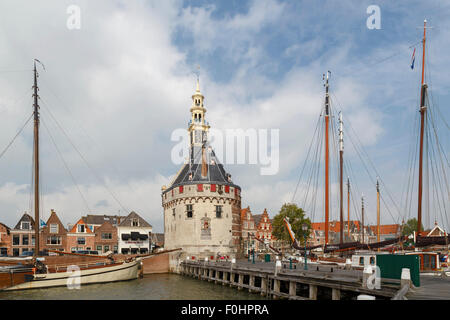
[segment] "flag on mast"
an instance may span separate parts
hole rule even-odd
[[[415,56],[415,52],[416,48],[414,48],[414,49],[411,61],[411,69],[414,69]]]

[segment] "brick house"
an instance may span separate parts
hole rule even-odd
[[[81,218],[76,224],[72,226],[72,227],[67,233],[67,242],[65,247],[67,252],[73,252],[83,250],[95,250],[95,233],[88,226],[85,221]]]
[[[25,212],[18,222],[14,228],[10,230],[11,242],[11,254],[14,256],[18,256],[27,251],[34,251],[35,241],[35,223],[33,218]]]
[[[51,214],[47,221],[45,226],[40,230],[40,250],[46,250],[65,251],[67,242],[67,231],[54,210],[52,208]]]
[[[269,244],[273,241],[272,234],[272,222],[268,214],[266,209],[265,208],[263,213],[258,215],[253,215],[254,223],[255,221],[256,231],[256,237],[259,239],[264,241]],[[258,246],[257,247],[260,251],[265,249],[265,247],[262,243],[258,242]]]
[[[11,249],[11,239],[10,228],[4,224],[0,222],[0,256],[5,256],[10,255],[12,254]]]
[[[126,254],[143,254],[151,252],[151,238],[152,226],[147,222],[143,218],[133,211],[123,220],[117,228],[118,232],[118,239],[119,253]]]
[[[96,232],[96,229],[103,225],[105,222],[109,222],[112,226],[116,227],[126,218],[125,216],[111,215],[89,215],[91,214],[84,216],[81,217],[83,220],[87,225],[93,232]]]
[[[255,241],[251,236],[251,235],[255,235],[256,237],[256,227],[254,219],[249,206],[247,208],[241,209],[241,224],[242,246],[243,250],[247,255],[251,249],[253,245],[256,245]]]
[[[114,253],[118,253],[118,238],[117,227],[112,224],[108,221],[106,221],[100,226],[95,228],[94,246],[94,250],[98,251],[99,254],[104,253],[111,251]]]

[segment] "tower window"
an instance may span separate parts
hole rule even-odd
[[[186,207],[187,214],[187,218],[192,218],[193,216],[193,208],[192,204],[187,204]]]
[[[216,208],[216,218],[221,218],[222,216],[222,206],[215,206]]]

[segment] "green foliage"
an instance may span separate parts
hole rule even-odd
[[[414,231],[417,231],[417,223],[418,223],[416,218],[411,218],[413,219],[409,219],[403,226],[402,236],[407,236],[412,235]],[[423,224],[421,227],[422,232],[424,229]]]
[[[287,215],[293,231],[298,242],[304,243],[305,235],[308,239],[311,229],[311,223],[310,219],[305,217],[305,211],[294,204],[287,203],[282,206],[279,213],[274,217],[272,225],[272,233],[277,239],[282,240],[288,241],[290,244],[292,241],[283,220]],[[306,234],[302,229],[303,224],[307,224],[308,227]]]

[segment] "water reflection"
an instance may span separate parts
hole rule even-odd
[[[0,299],[57,300],[111,300],[115,299],[122,300],[139,300],[143,299],[156,300],[219,300],[240,299],[244,300],[253,299],[264,299],[258,294],[251,294],[244,290],[240,291],[236,289],[221,285],[173,274],[157,274],[153,275],[146,275],[143,279],[105,284],[99,284],[85,285],[78,289],[71,290],[66,287],[62,287],[8,292],[0,292]]]

